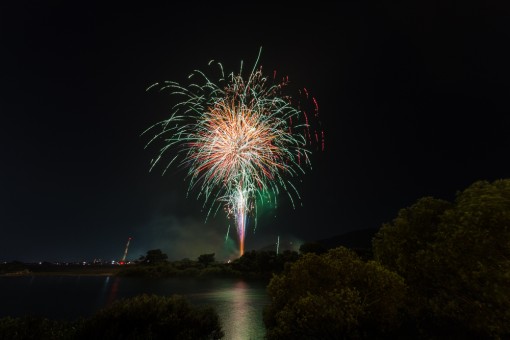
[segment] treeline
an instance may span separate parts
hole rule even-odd
[[[423,198],[410,207],[401,210],[393,221],[382,226],[373,240],[373,259],[363,259],[352,251],[342,247],[326,252],[322,249],[308,253],[271,280],[268,289],[271,302],[263,314],[268,339],[349,339],[354,338],[379,339],[510,339],[510,180],[499,180],[492,183],[484,181],[477,182],[458,194],[453,203],[429,197]]]
[[[76,275],[115,275],[118,271],[120,269],[118,265],[106,264],[74,264],[76,263],[68,264],[57,264],[48,262],[36,263],[23,263],[18,261],[9,262],[0,264],[0,276],[25,276],[48,275],[67,275],[71,276]]]
[[[215,254],[202,254],[195,260],[185,259],[178,261],[167,261],[167,255],[159,249],[148,250],[146,255],[142,257],[137,264],[125,266],[117,275],[122,276],[149,277],[161,278],[166,277],[233,277],[251,279],[260,279],[269,281],[273,274],[282,272],[286,263],[295,262],[299,257],[299,253],[288,250],[278,254],[273,251],[252,251],[246,252],[243,256],[228,263],[218,262],[215,259]]]
[[[25,264],[21,262],[17,261],[11,261],[13,262],[1,263],[0,264],[0,275],[11,274],[9,273],[24,274],[29,273],[29,267]]]

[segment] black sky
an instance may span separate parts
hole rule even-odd
[[[425,1],[398,5],[341,4],[294,6],[273,5],[169,4],[160,7],[124,6],[108,8],[103,5],[79,6],[56,2],[52,5],[0,6],[0,114],[0,261],[119,259],[128,236],[134,237],[130,254],[133,259],[153,248],[163,248],[173,260],[213,251],[225,257],[232,249],[225,246],[224,237],[228,222],[221,214],[205,224],[200,202],[187,197],[183,171],[175,169],[162,178],[160,168],[149,174],[149,163],[157,149],[143,149],[146,141],[139,133],[167,116],[173,103],[170,95],[144,92],[151,83],[167,80],[183,81],[193,69],[204,69],[211,58],[222,62],[227,70],[238,70],[241,60],[252,66],[260,46],[264,47],[260,63],[266,69],[288,75],[294,87],[307,87],[317,99],[326,136],[326,151],[314,155],[313,169],[304,176],[301,190],[303,206],[294,210],[282,196],[278,209],[261,213],[256,233],[247,234],[247,249],[257,248],[275,242],[278,235],[286,243],[324,238],[357,229],[376,228],[395,217],[398,210],[427,195],[449,199],[476,180],[506,178],[510,173],[508,154],[510,149],[509,86],[510,72],[509,17],[503,6],[437,6]]]

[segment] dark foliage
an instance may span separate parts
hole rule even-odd
[[[274,276],[267,288],[271,301],[264,313],[268,339],[338,339],[353,337],[367,337],[388,336],[398,329],[400,317],[400,311],[404,306],[404,301],[406,288],[402,278],[373,261],[364,262],[354,252],[342,247],[321,255],[310,253],[303,256],[295,263],[288,266],[282,274]]]
[[[213,253],[211,254],[203,254],[198,257],[198,262],[204,265],[205,266],[207,266],[215,262],[215,254]]]
[[[77,329],[81,326],[81,321],[71,322],[52,320],[39,317],[28,316],[24,317],[18,318],[5,317],[0,319],[0,340],[52,340],[57,339],[61,340],[68,339],[74,339],[77,335]]]
[[[287,250],[279,254],[273,251],[255,251],[245,252],[242,257],[233,261],[231,265],[233,270],[239,272],[244,276],[258,278],[269,279],[273,274],[282,272],[286,263],[294,263],[299,257],[299,253]]]
[[[120,300],[100,311],[85,321],[79,335],[79,339],[219,339],[223,337],[218,316],[212,308],[198,309],[193,308],[181,297],[176,296],[170,297],[165,297],[150,295],[142,295],[133,298]]]
[[[221,339],[223,335],[217,313],[211,308],[193,308],[180,296],[166,297],[151,295],[142,295],[133,298],[120,300],[101,310],[88,319],[71,322],[51,320],[43,318],[26,317],[22,318],[0,318],[0,339],[12,340],[23,339],[47,339],[57,340],[74,339],[83,340],[88,339],[174,339]]]
[[[165,262],[168,258],[167,254],[164,253],[159,249],[148,250],[146,256],[142,258],[142,263],[146,264],[147,265],[155,265],[160,264]]]
[[[510,180],[500,180],[492,183],[484,181],[477,182],[458,194],[454,203],[428,198],[421,199],[411,207],[401,210],[394,221],[383,226],[374,241],[374,252],[377,260],[403,276],[410,289],[409,319],[415,322],[419,333],[429,336],[465,338],[469,337],[486,338],[510,337]]]
[[[313,253],[319,255],[327,252],[327,248],[322,244],[318,242],[307,242],[309,243],[304,243],[300,246],[299,251],[302,254]]]

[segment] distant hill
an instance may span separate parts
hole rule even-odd
[[[298,244],[291,242],[286,242],[282,241],[280,244],[279,251],[282,252],[287,250],[292,251],[298,251]],[[257,251],[276,251],[276,243],[274,244],[268,245],[258,249]]]
[[[353,249],[371,249],[372,245],[372,239],[379,229],[372,228],[366,229],[352,231],[325,239],[315,241],[323,245],[327,248],[335,248],[341,246]]]
[[[343,246],[353,250],[363,257],[371,257],[372,239],[379,229],[374,228],[369,229],[355,230],[343,234],[320,240],[306,241],[307,242],[316,242],[322,244],[328,249],[337,248],[335,247]],[[275,251],[275,244],[269,245],[259,249],[259,251]],[[292,250],[290,246],[281,244],[280,247],[280,251],[288,250]]]
[[[328,249],[336,248],[342,246],[350,249],[354,251],[361,257],[366,260],[373,258],[372,245],[372,240],[375,235],[379,229],[371,228],[369,229],[355,230],[336,236],[316,241],[318,243],[322,244]]]

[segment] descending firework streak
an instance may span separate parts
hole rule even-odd
[[[297,99],[284,94],[288,84],[288,77],[278,80],[274,71],[270,79],[262,74],[262,67],[257,67],[260,51],[251,73],[243,77],[242,62],[239,74],[231,73],[225,76],[222,64],[218,63],[219,78],[214,81],[202,71],[196,69],[189,77],[190,84],[184,85],[171,81],[153,84],[149,88],[167,89],[180,99],[173,107],[169,118],[157,123],[146,130],[155,133],[146,146],[161,138],[165,142],[156,158],[152,160],[151,169],[160,162],[165,161],[165,173],[170,166],[175,163],[188,169],[189,191],[195,188],[199,197],[204,197],[204,207],[208,206],[208,216],[223,206],[228,216],[234,218],[239,239],[240,256],[244,251],[244,241],[249,215],[256,215],[258,203],[276,204],[276,196],[282,191],[288,194],[293,206],[296,197],[300,199],[299,193],[293,183],[310,163],[311,146],[324,149],[324,135],[318,120],[318,106],[315,98],[309,98],[307,89],[301,90]],[[310,111],[304,107],[308,102]]]

